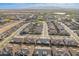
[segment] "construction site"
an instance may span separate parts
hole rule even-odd
[[[45,10],[18,10],[20,11],[16,10],[15,11],[13,10],[1,10],[0,13],[0,56],[79,56],[79,15],[72,16],[69,12],[60,11],[60,9],[58,12],[54,10],[48,11],[50,10],[43,11]]]

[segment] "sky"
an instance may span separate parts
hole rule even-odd
[[[79,9],[79,3],[0,3],[0,9],[41,9],[46,8],[44,9],[51,8],[72,8]]]

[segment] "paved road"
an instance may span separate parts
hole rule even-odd
[[[64,28],[71,36],[73,38],[78,42],[79,42],[79,38],[77,34],[72,31],[74,30],[72,30],[64,24],[61,22],[60,23]]]
[[[76,19],[72,19],[72,22],[75,22],[77,24],[79,24],[79,23],[74,20]]]
[[[9,21],[11,22],[6,22],[6,23],[2,25],[1,23],[0,25],[0,29],[6,26],[10,25],[16,21]]]
[[[6,31],[20,23],[24,21],[18,21],[20,22],[15,22],[9,25],[2,28],[0,28],[0,34],[1,34]]]
[[[50,38],[48,32],[48,28],[47,23],[43,21],[43,28],[41,36],[43,38]]]
[[[0,49],[4,48],[10,41],[13,37],[21,32],[29,23],[25,24],[19,28],[19,29],[12,33],[9,37],[5,38],[4,39],[1,43],[0,41]]]

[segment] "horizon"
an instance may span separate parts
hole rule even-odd
[[[45,9],[49,8],[47,9],[60,8],[66,8],[71,9],[71,8],[75,9],[79,9],[79,3],[0,3],[0,9]]]

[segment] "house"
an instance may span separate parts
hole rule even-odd
[[[51,56],[51,48],[49,47],[35,47],[35,49],[33,55],[36,56]]]

